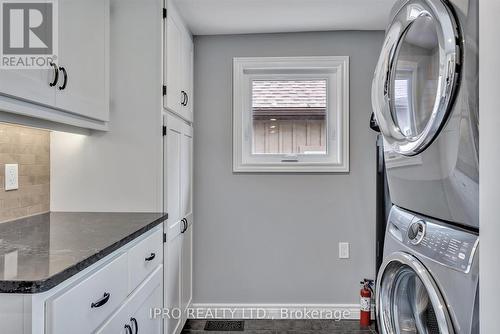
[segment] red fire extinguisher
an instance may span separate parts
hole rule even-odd
[[[366,327],[370,326],[371,322],[371,300],[373,289],[372,291],[373,280],[365,279],[359,283],[363,286],[360,291],[360,326]]]

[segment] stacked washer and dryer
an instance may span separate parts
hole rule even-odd
[[[376,300],[379,331],[383,334],[417,333],[422,334],[443,333],[474,334],[479,332],[478,311],[479,172],[478,165],[478,0],[406,0],[397,2],[392,11],[381,54],[376,68],[372,90],[372,100],[376,120],[384,139],[385,158],[390,195],[393,205],[387,224],[384,249],[384,259],[377,278]]]

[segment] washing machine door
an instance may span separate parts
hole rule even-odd
[[[377,282],[377,315],[381,334],[453,334],[454,330],[444,301],[435,282],[424,266],[414,257],[406,253],[395,253],[385,260],[380,270]]]
[[[386,141],[390,145],[392,150],[400,154],[411,156],[421,152],[430,145],[445,123],[452,106],[459,81],[460,59],[460,44],[459,31],[450,8],[442,0],[408,0],[395,15],[393,20],[386,31],[386,36],[378,63],[376,68],[372,86],[372,103],[377,122]]]

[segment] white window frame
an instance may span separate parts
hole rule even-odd
[[[349,56],[324,56],[322,57],[238,57],[233,59],[233,172],[293,172],[344,173],[349,172]],[[281,154],[252,154],[252,80],[290,80],[299,79],[304,80],[327,79],[327,155],[318,155],[312,154],[292,156],[288,156]]]

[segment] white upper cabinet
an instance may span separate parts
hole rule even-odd
[[[39,69],[41,70],[30,69],[12,70],[0,69],[0,94],[4,94],[14,98],[18,98],[23,100],[46,105],[53,105],[55,100],[55,94],[56,92],[54,88],[55,83],[53,83],[56,78],[54,73],[57,71],[57,67],[54,63],[54,69]],[[43,9],[42,10],[44,17],[48,11],[48,4],[43,4]]]
[[[58,0],[57,26],[58,54],[50,69],[28,69],[0,70],[0,120],[8,119],[21,124],[25,122],[24,116],[50,122],[43,123],[45,128],[51,122],[90,129],[107,130],[109,118],[109,50],[110,0]]]
[[[59,23],[61,28],[59,33],[60,47],[59,58],[57,62],[59,66],[59,82],[57,86],[56,107],[65,110],[87,117],[103,121],[109,120],[109,20],[109,0],[59,0]]]
[[[182,98],[182,83],[180,79],[183,70],[179,64],[181,63],[182,27],[176,16],[167,14],[165,26],[165,67],[164,81],[166,88],[166,94],[164,97],[164,107],[171,111],[179,114],[180,113]]]
[[[185,26],[176,9],[172,2],[167,1],[165,24],[164,23],[165,30],[164,53],[165,57],[164,64],[164,84],[165,86],[164,107],[169,111],[176,114],[188,122],[192,122],[193,118],[193,102],[193,45],[192,36]]]

